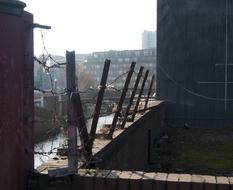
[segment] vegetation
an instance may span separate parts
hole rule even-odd
[[[171,126],[167,127],[167,131],[169,138],[167,141],[161,144],[160,148],[157,148],[158,159],[157,162],[159,165],[159,171],[169,172],[192,173],[200,174],[217,175],[233,175],[233,135],[232,131],[233,129],[231,126],[227,127],[212,127],[214,126],[206,127],[191,127],[190,129],[186,129],[182,126]]]

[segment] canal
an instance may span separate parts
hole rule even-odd
[[[61,132],[57,135],[48,139],[48,140],[35,144],[34,151],[35,149],[34,160],[34,168],[36,168],[42,164],[42,163],[47,161],[52,158],[56,155],[57,148],[60,147],[64,146],[65,143],[66,145],[67,138],[66,134]],[[101,117],[100,116],[97,126],[97,133],[102,128],[104,124],[111,124],[113,119],[113,114],[110,115]],[[87,120],[87,125],[88,131],[90,131],[91,123],[92,123],[92,119],[88,119],[90,120]],[[78,138],[78,145],[80,141]]]

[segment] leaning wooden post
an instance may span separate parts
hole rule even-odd
[[[145,103],[144,108],[145,110],[147,107],[147,106],[150,96],[152,90],[153,82],[154,84],[154,79],[155,75],[153,75],[151,81],[149,88],[149,89]]]
[[[135,82],[135,83],[130,99],[128,106],[127,106],[123,121],[121,125],[122,130],[123,129],[126,123],[128,116],[129,113],[132,105],[133,103],[134,98],[138,87],[138,85],[140,81],[143,71],[144,67],[140,67],[139,74],[138,72],[137,78]]]
[[[83,148],[84,152],[84,157],[88,160],[91,158],[90,145],[89,137],[86,126],[85,119],[82,107],[80,95],[78,91],[78,88],[75,82],[76,78],[75,71],[75,53],[74,51],[72,52],[67,52],[66,56],[67,62],[67,85],[68,97],[67,112],[68,120],[67,118],[68,128],[68,167],[70,172],[76,172],[77,170],[77,129],[78,127],[79,134]]]
[[[132,75],[133,74],[136,63],[137,62],[132,62],[130,68],[130,69],[127,76],[124,86],[119,102],[117,106],[117,109],[113,119],[113,121],[108,135],[108,139],[112,139],[112,136],[116,126],[118,119],[119,116],[121,111],[124,100],[128,89],[128,85],[129,86]]]
[[[78,162],[77,143],[77,134],[78,118],[77,118],[75,113],[74,112],[74,108],[75,106],[71,99],[72,93],[76,91],[75,80],[75,52],[68,52],[67,50],[66,54],[67,66],[66,65],[67,79],[67,94],[68,98],[67,103],[67,121],[68,127],[67,125],[68,133],[68,169],[70,173],[76,173],[77,171]]]
[[[106,59],[105,62],[103,71],[100,85],[100,89],[98,95],[96,104],[94,112],[94,114],[91,127],[90,136],[90,143],[91,143],[90,147],[92,150],[93,143],[95,138],[97,125],[100,113],[102,101],[103,99],[104,93],[106,86],[107,79],[111,60]]]
[[[143,92],[146,81],[149,73],[148,69],[145,74],[144,79],[142,83],[141,89],[139,93],[137,101],[135,107],[134,111],[132,115],[132,121],[134,121],[137,111],[141,98],[141,96]]]

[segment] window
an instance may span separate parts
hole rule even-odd
[[[129,58],[125,58],[125,61],[128,62],[131,60]]]
[[[138,51],[136,52],[135,53],[136,56],[140,56],[140,52]]]
[[[118,58],[119,63],[120,62],[123,62],[123,59],[122,58]]]

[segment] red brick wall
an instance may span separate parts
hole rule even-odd
[[[67,189],[94,190],[233,190],[233,177],[225,177],[207,176],[201,175],[179,174],[155,173],[146,173],[139,171],[109,171],[105,170],[101,171],[97,170],[80,170],[78,175],[70,177],[61,178],[55,179],[49,178],[45,175],[40,176],[39,186],[38,187],[42,189],[47,190],[55,188],[59,190]]]

